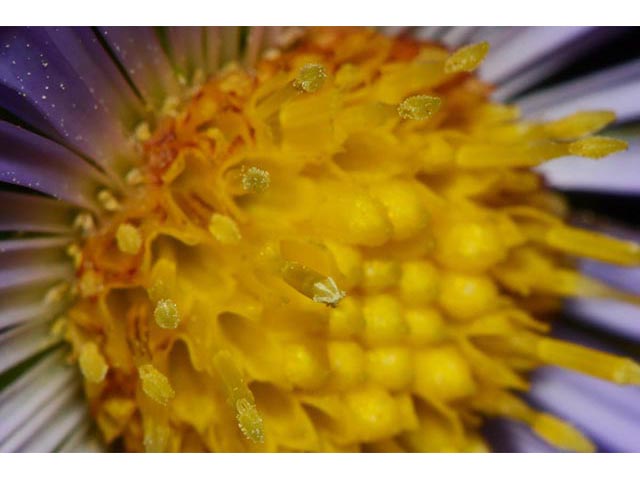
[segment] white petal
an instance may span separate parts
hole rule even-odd
[[[446,45],[453,47],[458,47],[468,42],[469,38],[474,34],[478,27],[468,26],[461,27],[452,27],[442,36],[441,41]]]
[[[84,424],[89,424],[90,420],[88,416],[86,401],[78,394],[74,402],[67,404],[63,410],[61,409],[59,414],[55,416],[47,424],[42,424],[42,428],[35,430],[31,438],[20,447],[21,452],[40,452],[45,453],[54,451],[73,431],[79,428]]]
[[[608,300],[580,298],[582,299],[573,299],[566,302],[565,309],[578,322],[596,327],[604,331],[610,332],[630,340],[634,340],[640,342],[640,307],[630,304]]]
[[[29,384],[17,390],[0,404],[0,413],[2,420],[2,425],[0,429],[0,445],[6,443],[13,434],[23,429],[23,427],[32,417],[65,392],[70,390],[70,388],[77,379],[77,373],[75,369],[63,366],[61,362],[35,375]]]
[[[1,373],[16,365],[22,361],[59,342],[59,340],[52,335],[48,324],[34,326],[26,325],[14,328],[5,332],[0,333],[0,373]]]
[[[40,432],[46,430],[46,426],[51,423],[53,419],[61,415],[69,409],[74,408],[78,401],[78,396],[80,391],[78,383],[72,382],[52,397],[38,409],[32,413],[32,415],[4,440],[0,444],[0,452],[11,452],[20,451],[23,446],[31,437]],[[60,437],[59,441],[64,440]]]
[[[634,100],[640,97],[640,60],[635,60],[626,64],[608,69],[525,96],[517,102],[522,111],[526,116],[545,119],[555,119],[582,110],[614,110],[620,122],[638,117],[640,113],[640,104]]]
[[[572,423],[593,440],[602,445],[608,450],[622,452],[635,452],[640,451],[640,419],[636,413],[628,410],[618,408],[615,403],[593,395],[591,389],[582,387],[572,382],[572,378],[581,375],[576,373],[553,368],[544,368],[535,375],[532,383],[532,387],[529,395],[532,400],[544,410],[548,411]],[[624,388],[634,388],[634,394],[638,395],[637,389],[633,387]]]
[[[499,84],[518,72],[544,59],[546,55],[554,55],[558,49],[563,48],[568,44],[575,41],[591,31],[594,27],[529,27],[520,31],[509,39],[509,41],[493,47],[483,64],[481,70],[481,77],[489,82]]]

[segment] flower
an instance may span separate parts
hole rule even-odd
[[[489,447],[480,427],[487,417],[504,417],[559,449],[591,452],[597,446],[571,422],[573,404],[590,380],[562,375],[565,392],[554,381],[554,370],[535,378],[530,405],[516,393],[529,391],[531,371],[542,365],[555,365],[619,384],[640,384],[640,366],[629,358],[549,336],[550,319],[563,297],[604,298],[638,303],[635,296],[579,272],[572,256],[627,266],[640,264],[639,245],[568,224],[564,205],[531,168],[568,154],[595,159],[626,149],[625,141],[595,134],[616,119],[609,110],[579,111],[546,121],[521,119],[517,108],[490,102],[491,88],[472,73],[491,52],[483,40],[454,50],[404,35],[389,37],[368,29],[145,29],[6,29],[0,33],[2,104],[13,121],[0,124],[4,152],[0,162],[2,180],[19,188],[0,191],[7,209],[1,213],[3,266],[0,275],[3,300],[0,367],[15,377],[0,394],[3,423],[0,444],[4,450],[74,449],[90,437],[85,402],[104,442],[132,451],[396,451],[486,451]],[[512,52],[515,61],[492,67],[497,81],[521,67],[522,52]],[[495,91],[498,98],[533,81],[525,74]],[[570,422],[532,406],[553,397],[549,410],[564,408]],[[80,371],[85,399],[78,395]],[[570,382],[588,382],[574,390]]]

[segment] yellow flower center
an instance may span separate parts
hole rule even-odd
[[[549,319],[563,295],[623,295],[581,275],[566,262],[565,254],[587,256],[625,265],[640,264],[639,246],[566,226],[557,199],[527,167],[570,153],[597,158],[625,147],[619,140],[586,137],[614,119],[609,112],[586,112],[547,124],[521,121],[515,108],[489,102],[489,88],[471,74],[488,52],[484,43],[452,53],[438,46],[384,37],[367,30],[318,29],[309,31],[293,50],[269,56],[250,71],[233,64],[209,81],[173,115],[144,130],[140,165],[127,176],[128,194],[120,199],[107,190],[98,194],[106,215],[98,226],[91,224],[84,245],[74,249],[80,298],[67,314],[67,334],[86,380],[86,392],[99,427],[108,443],[120,438],[126,450],[169,451],[474,451],[488,449],[478,430],[484,417],[498,415],[520,420],[557,447],[590,451],[594,446],[570,425],[526,405],[515,393],[528,389],[527,373],[541,364],[556,364],[620,383],[640,383],[640,369],[634,362],[546,337]]]

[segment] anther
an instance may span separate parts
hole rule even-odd
[[[70,285],[66,282],[62,282],[48,289],[45,295],[44,300],[45,305],[53,305],[58,304],[64,300],[67,296],[70,290]]]
[[[137,140],[141,142],[145,142],[151,138],[151,133],[149,125],[147,122],[142,122],[137,125],[134,131],[134,134]]]
[[[171,386],[167,377],[150,364],[146,364],[138,367],[139,376],[142,383],[142,389],[146,395],[161,405],[167,406],[170,400],[174,398],[175,392]]]
[[[80,212],[75,218],[73,222],[73,228],[77,231],[79,231],[82,236],[86,237],[94,233],[96,228],[95,226],[95,222],[92,215],[87,212]]]
[[[242,377],[229,352],[225,351],[220,351],[214,358],[214,365],[221,379],[227,393],[229,403],[237,410],[236,418],[240,429],[245,436],[250,440],[256,443],[264,443],[264,432],[263,421],[256,407],[254,397]]]
[[[73,243],[68,245],[65,251],[68,257],[70,257],[73,261],[74,266],[77,270],[79,268],[82,262],[82,253],[80,248],[77,244]]]
[[[250,168],[243,169],[241,173],[241,182],[243,190],[248,193],[263,193],[270,185],[270,175],[268,171],[255,167],[248,167]]]
[[[444,71],[449,74],[463,72],[470,72],[476,69],[482,62],[491,48],[488,42],[482,42],[480,43],[474,44],[462,47],[449,56],[445,62]]]
[[[134,255],[138,253],[142,245],[142,237],[138,229],[130,223],[124,223],[119,225],[116,234],[116,238],[118,249],[125,254]]]
[[[621,140],[605,137],[597,137],[591,137],[576,141],[569,145],[569,151],[571,154],[594,159],[598,159],[620,151],[626,150],[628,148],[628,144]]]
[[[322,303],[331,307],[336,307],[340,301],[345,296],[345,292],[340,290],[332,277],[325,276],[297,262],[285,261],[281,271],[282,276],[286,283],[307,297],[318,303]]]
[[[119,202],[112,192],[107,189],[104,189],[98,192],[97,198],[100,203],[104,209],[108,211],[113,212],[120,210],[121,206]]]
[[[139,168],[133,168],[126,174],[125,179],[126,183],[131,186],[136,186],[142,184],[144,181],[144,176]]]
[[[92,342],[88,342],[83,345],[79,357],[79,363],[80,369],[84,377],[90,382],[95,383],[99,383],[103,381],[108,370],[108,366],[104,358],[100,352],[96,344]]]
[[[81,295],[84,297],[89,297],[94,296],[100,293],[104,288],[102,276],[92,269],[87,269],[81,276],[78,283],[78,287]]]
[[[327,77],[326,69],[322,65],[316,64],[306,64],[301,67],[293,83],[294,87],[305,92],[310,93],[318,91],[322,86]]]
[[[426,95],[415,95],[417,96],[408,97],[399,104],[397,108],[398,115],[403,119],[408,120],[424,120],[429,118],[435,114],[441,107],[441,99],[437,97]]]
[[[242,239],[240,231],[235,221],[231,218],[222,214],[214,213],[210,219],[208,228],[211,234],[221,243],[225,245],[231,245],[236,244]]]
[[[164,329],[174,329],[180,324],[180,317],[176,303],[170,299],[162,299],[157,302],[154,312],[154,318],[157,325]]]

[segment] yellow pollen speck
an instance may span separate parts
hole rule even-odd
[[[119,224],[116,234],[116,239],[119,250],[125,254],[134,255],[138,253],[142,245],[142,237],[138,229],[131,224],[127,223]]]
[[[138,372],[144,393],[156,402],[164,406],[168,405],[169,401],[174,398],[175,392],[168,381],[167,377],[150,364],[146,364],[138,367]]]
[[[400,117],[407,120],[424,120],[429,118],[435,114],[440,109],[442,101],[437,97],[426,95],[417,95],[404,99],[398,106],[397,110]]]
[[[465,46],[459,49],[447,58],[444,69],[446,73],[470,72],[476,69],[482,62],[488,53],[490,48],[489,42],[481,42],[476,44]]]
[[[154,312],[154,318],[158,326],[165,329],[176,329],[180,322],[180,318],[177,306],[174,301],[167,299],[162,299],[157,302]]]
[[[270,175],[268,171],[255,167],[250,167],[241,173],[241,181],[243,190],[249,193],[262,193],[270,186]]]
[[[106,211],[112,212],[119,211],[121,208],[120,202],[117,199],[112,192],[106,189],[104,189],[98,192],[97,198],[99,202]]]
[[[242,239],[240,231],[235,221],[230,217],[216,213],[214,213],[210,219],[208,228],[210,233],[221,243],[225,245],[231,245],[236,244]]]
[[[79,357],[79,364],[82,374],[89,382],[96,383],[102,382],[104,379],[108,370],[108,366],[104,358],[100,352],[96,344],[92,342],[88,342],[82,346]]]
[[[307,64],[301,67],[294,81],[294,86],[299,89],[308,93],[313,93],[319,90],[325,82],[327,75],[325,68],[321,65],[317,64]]]
[[[81,265],[82,261],[82,251],[78,245],[73,243],[66,248],[65,252],[73,261],[74,267],[77,269]]]
[[[621,140],[605,137],[591,137],[580,140],[574,142],[569,145],[569,151],[571,154],[589,158],[598,159],[620,151],[624,151],[628,148],[628,144]]]

